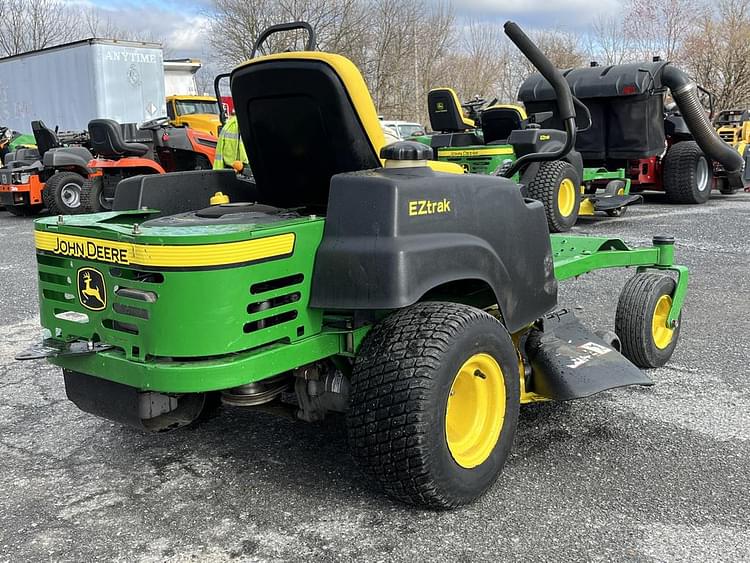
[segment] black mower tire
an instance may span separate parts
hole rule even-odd
[[[105,209],[101,201],[99,183],[87,178],[83,185],[81,193],[81,206],[83,210],[83,213],[95,213],[105,211]]]
[[[520,381],[516,351],[507,330],[497,319],[484,311],[460,304],[423,302],[394,313],[375,326],[365,338],[353,367],[347,427],[350,448],[356,464],[392,498],[407,503],[435,509],[447,509],[470,503],[485,493],[498,477],[510,452],[517,426],[520,397]],[[472,378],[471,363],[477,357],[494,360],[500,371],[485,377],[478,369],[472,373],[500,392],[486,394],[499,410],[501,404],[505,418],[499,419],[489,415],[481,420],[495,420],[494,432],[480,433],[485,443],[484,455],[474,465],[458,463],[450,448],[447,428],[449,397],[453,397],[455,383],[461,377],[470,386],[485,384]]]
[[[38,215],[42,210],[45,206],[42,204],[37,204],[35,205],[13,205],[5,206],[5,210],[12,215],[20,217],[25,217]]]
[[[683,141],[671,146],[663,159],[663,187],[668,200],[673,203],[686,204],[703,204],[709,200],[712,187],[712,166],[696,142],[692,141]],[[702,180],[699,170],[705,167],[705,180]]]
[[[528,197],[543,202],[550,233],[556,233],[569,231],[577,221],[581,201],[580,184],[580,179],[574,166],[564,161],[542,162],[537,173],[527,186]],[[559,202],[559,194],[565,182],[572,182],[574,189],[572,210],[561,210]]]
[[[681,315],[672,331],[667,344],[657,345],[654,329],[655,319],[658,313],[657,308],[663,297],[668,296],[669,307],[676,287],[675,281],[671,277],[661,274],[643,272],[635,275],[627,281],[620,294],[615,317],[615,332],[620,339],[622,348],[621,353],[633,363],[642,368],[654,368],[663,366],[669,361],[677,344],[681,327]]]
[[[86,179],[81,175],[75,172],[63,171],[54,173],[46,182],[42,193],[44,203],[50,214],[55,215],[63,214],[67,215],[84,213],[82,206],[81,196]],[[78,196],[74,202],[66,201],[64,196],[66,188],[74,185],[77,186]]]

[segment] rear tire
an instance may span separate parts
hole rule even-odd
[[[542,162],[539,170],[527,187],[527,192],[531,198],[541,201],[544,206],[550,232],[565,232],[570,230],[577,221],[581,201],[580,184],[580,179],[576,170],[571,164],[563,161]]]
[[[96,213],[107,210],[102,203],[100,182],[88,179],[84,182],[81,194],[81,205],[84,213]]]
[[[710,197],[712,185],[712,171],[710,163],[695,141],[684,141],[671,146],[663,159],[663,184],[668,200],[674,203],[689,204],[701,204],[706,202]]]
[[[672,297],[676,287],[675,280],[662,274],[646,273],[638,273],[627,281],[620,294],[615,317],[615,331],[621,341],[623,355],[636,365],[643,368],[652,368],[664,366],[672,355],[677,343],[681,327],[681,315],[677,322],[677,326],[672,329],[666,327],[666,319],[672,304]]]
[[[79,214],[85,212],[81,204],[81,197],[84,184],[85,178],[79,174],[74,172],[56,172],[47,181],[42,193],[44,202],[51,215],[66,214]]]
[[[514,346],[504,326],[488,313],[468,306],[450,303],[420,303],[391,315],[373,328],[363,343],[353,369],[347,425],[351,452],[360,468],[378,482],[389,496],[404,502],[435,508],[451,508],[471,502],[483,494],[497,479],[511,449],[517,425],[520,396],[518,362]]]

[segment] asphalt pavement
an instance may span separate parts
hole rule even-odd
[[[338,416],[319,424],[297,423],[257,412],[225,408],[221,415],[196,428],[164,435],[145,435],[81,412],[66,400],[60,371],[42,362],[14,362],[13,355],[39,338],[32,220],[0,212],[0,561],[411,561],[750,561],[750,194],[716,195],[704,206],[672,206],[655,194],[620,218],[580,222],[575,232],[624,238],[629,244],[647,244],[655,233],[676,236],[676,260],[690,267],[691,277],[679,345],[668,367],[649,371],[656,386],[609,391],[586,400],[523,407],[513,454],[497,484],[476,504],[450,512],[425,511],[398,504],[385,497],[359,474],[348,453],[343,422]],[[594,328],[613,328],[618,291],[632,271],[597,272],[562,285],[561,301]]]

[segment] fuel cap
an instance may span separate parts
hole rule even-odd
[[[433,159],[433,151],[431,147],[422,143],[414,141],[399,141],[385,146],[380,150],[380,157],[386,160],[407,161],[424,161]]]

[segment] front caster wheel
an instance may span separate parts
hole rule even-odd
[[[651,273],[638,273],[627,281],[620,294],[615,319],[615,331],[621,341],[623,355],[636,365],[643,368],[652,368],[664,366],[672,355],[678,340],[681,322],[680,316],[675,327],[667,327],[667,320],[672,304],[672,299],[676,286],[674,279],[664,275]]]
[[[471,502],[483,494],[496,481],[510,451],[517,425],[519,405],[519,384],[518,361],[512,341],[503,325],[486,312],[467,306],[449,303],[420,303],[391,315],[372,329],[363,343],[353,369],[347,425],[350,445],[354,459],[362,469],[379,483],[388,495],[404,502],[435,508],[451,508]]]

